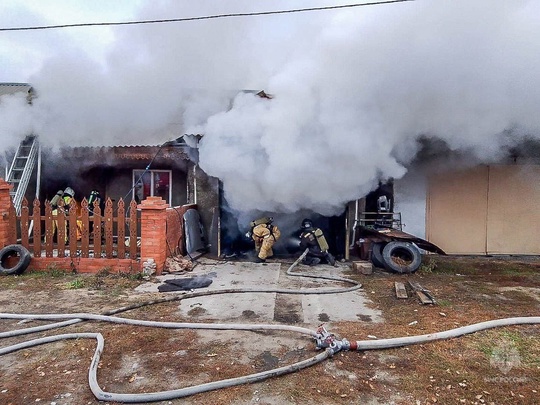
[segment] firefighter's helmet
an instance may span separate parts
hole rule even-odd
[[[313,223],[309,218],[308,220],[307,218],[302,221],[302,228],[305,229],[309,229],[313,227]]]
[[[66,188],[63,193],[64,196],[68,196],[73,198],[75,193],[73,189],[70,187],[66,187]]]

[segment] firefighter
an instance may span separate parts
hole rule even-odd
[[[75,194],[74,190],[70,187],[66,187],[66,189],[64,190],[62,198],[64,202],[63,208],[66,213],[70,211],[69,210],[73,201],[74,195]]]
[[[255,243],[255,249],[257,254],[256,263],[262,263],[266,262],[266,259],[273,256],[273,252],[272,248],[274,244],[279,238],[281,234],[277,226],[273,224],[273,217],[264,217],[251,222],[250,224],[252,228],[251,236]]]
[[[105,203],[105,202],[101,196],[101,194],[96,190],[92,190],[88,199],[88,207],[89,213],[93,215],[94,213],[94,204],[97,200],[97,206],[99,206],[101,215],[104,215]]]
[[[105,206],[105,202],[98,190],[92,190],[88,199],[88,210],[91,217],[91,221],[89,224],[89,231],[91,234],[94,230],[94,225],[95,223],[103,229],[103,223],[98,219],[96,219],[94,211],[95,205],[100,208],[100,216],[104,216]],[[101,234],[103,239],[104,233],[102,230]]]
[[[59,190],[56,194],[51,201],[52,214],[55,218],[61,210],[66,216],[68,215],[75,192],[71,187],[66,187],[65,191]],[[58,223],[57,220],[53,220],[52,226],[53,240],[56,239],[58,227]],[[65,238],[65,242],[68,242],[69,234],[69,228],[66,220],[64,231]],[[64,204],[59,205],[61,200]],[[79,233],[77,236],[79,237]]]
[[[308,252],[303,260],[303,263],[310,266],[316,265],[320,263],[324,260],[329,264],[333,266],[336,264],[335,259],[329,251],[329,247],[325,237],[321,229],[313,226],[313,222],[307,218],[302,221],[300,239],[300,246],[302,250],[309,249]]]

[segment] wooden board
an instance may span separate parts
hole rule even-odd
[[[420,300],[422,304],[435,304],[435,300],[432,296],[430,292],[418,283],[416,282],[408,281],[408,283],[410,287],[416,294]]]
[[[405,287],[405,284],[400,282],[395,282],[395,287],[396,297],[400,299],[407,299],[408,297],[407,291]]]
[[[416,291],[416,293],[422,304],[433,304],[434,302],[431,297],[430,297],[423,292],[421,291]]]

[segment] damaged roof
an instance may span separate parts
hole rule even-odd
[[[88,145],[71,147],[68,149],[92,149],[96,150],[103,149],[136,148],[154,148],[187,147],[198,148],[198,143],[203,136],[204,135],[186,134],[177,138],[161,143],[135,144],[129,144],[127,143],[123,144],[111,145],[96,145],[92,146]]]
[[[33,88],[30,84],[26,83],[0,83],[0,96],[13,94],[21,92],[27,93],[29,95],[33,95]]]

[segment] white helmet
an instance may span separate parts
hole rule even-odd
[[[66,187],[66,189],[65,189],[63,194],[65,195],[63,196],[69,196],[73,198],[75,193],[73,189],[70,187]]]

